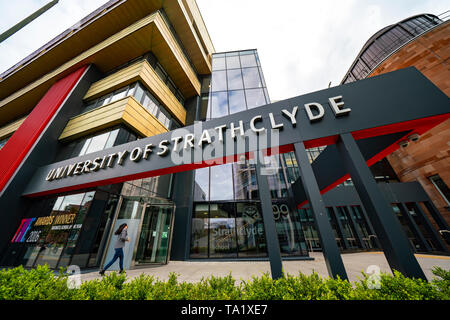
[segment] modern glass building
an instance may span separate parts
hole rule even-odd
[[[125,249],[125,268],[143,265],[167,263],[171,260],[211,259],[218,260],[267,260],[268,251],[255,164],[246,160],[199,169],[156,176],[134,175],[127,181],[120,181],[106,174],[93,183],[56,192],[26,193],[31,177],[42,166],[79,157],[204,121],[212,120],[271,103],[263,72],[263,67],[256,49],[216,53],[195,1],[153,1],[111,0],[78,23],[0,75],[0,159],[0,207],[4,222],[0,226],[0,266],[22,265],[29,267],[47,263],[53,268],[76,265],[82,268],[98,268],[113,255],[113,232],[124,222],[128,223],[130,240]],[[297,187],[300,175],[294,153],[269,156],[265,170],[272,199],[272,207],[281,255],[285,259],[309,259],[309,252],[322,250],[314,220]],[[429,216],[435,219],[443,218],[417,183],[399,183],[390,169],[374,175],[394,207],[414,250],[422,252],[445,252],[447,248],[437,230],[431,226]],[[342,184],[325,194],[324,199],[337,243],[342,252],[380,249],[379,243],[364,209],[350,181]],[[308,150],[310,163],[324,174],[328,150],[322,146]],[[120,154],[110,154],[74,171],[112,167],[123,159]],[[63,168],[52,173],[57,176],[66,174]]]

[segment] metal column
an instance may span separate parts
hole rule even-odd
[[[278,238],[275,221],[272,208],[272,201],[269,187],[267,179],[267,176],[261,174],[262,167],[258,159],[255,165],[260,199],[261,203],[264,227],[267,246],[271,270],[272,279],[277,279],[283,277],[281,255]]]
[[[314,219],[319,236],[326,265],[330,276],[334,278],[338,276],[342,279],[348,279],[347,275],[338,246],[337,245],[334,235],[321,194],[304,145],[303,142],[294,144],[294,149],[297,160],[297,162],[300,172],[301,178]]]
[[[427,280],[424,273],[414,255],[408,240],[402,227],[393,210],[387,202],[376,183],[368,166],[351,133],[340,134],[336,145],[348,172],[349,172],[362,203],[365,208],[384,251],[387,260],[392,270],[396,270],[408,277],[421,278]]]

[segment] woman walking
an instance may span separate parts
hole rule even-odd
[[[119,258],[120,273],[124,273],[123,262],[124,255],[123,250],[125,243],[129,240],[127,232],[128,227],[126,223],[122,223],[119,227],[114,234],[118,236],[114,247],[115,248],[115,252],[114,256],[108,264],[102,269],[101,269],[99,273],[103,276],[106,270]]]

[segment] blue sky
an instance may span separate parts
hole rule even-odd
[[[357,54],[368,38],[380,29],[415,14],[424,13],[439,14],[450,9],[449,0],[385,0],[381,1],[369,0],[319,0],[311,1],[289,0],[268,1],[264,0],[197,0],[199,6],[217,52],[253,48],[258,49],[270,95],[273,100],[279,100],[326,88],[331,80],[333,86],[339,84]],[[61,0],[58,4],[36,20],[7,40],[0,44],[0,72],[4,71],[107,1],[103,0]],[[4,31],[49,1],[50,0],[24,0],[12,1],[0,0],[0,32]]]

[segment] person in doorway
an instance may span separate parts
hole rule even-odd
[[[115,235],[117,235],[117,239],[114,247],[115,251],[115,253],[113,257],[109,263],[102,269],[99,271],[100,275],[104,275],[105,271],[119,258],[120,273],[124,273],[123,262],[124,257],[123,248],[125,247],[125,243],[131,240],[128,238],[128,234],[127,231],[128,227],[126,223],[124,223],[119,226],[120,227],[116,230]]]

